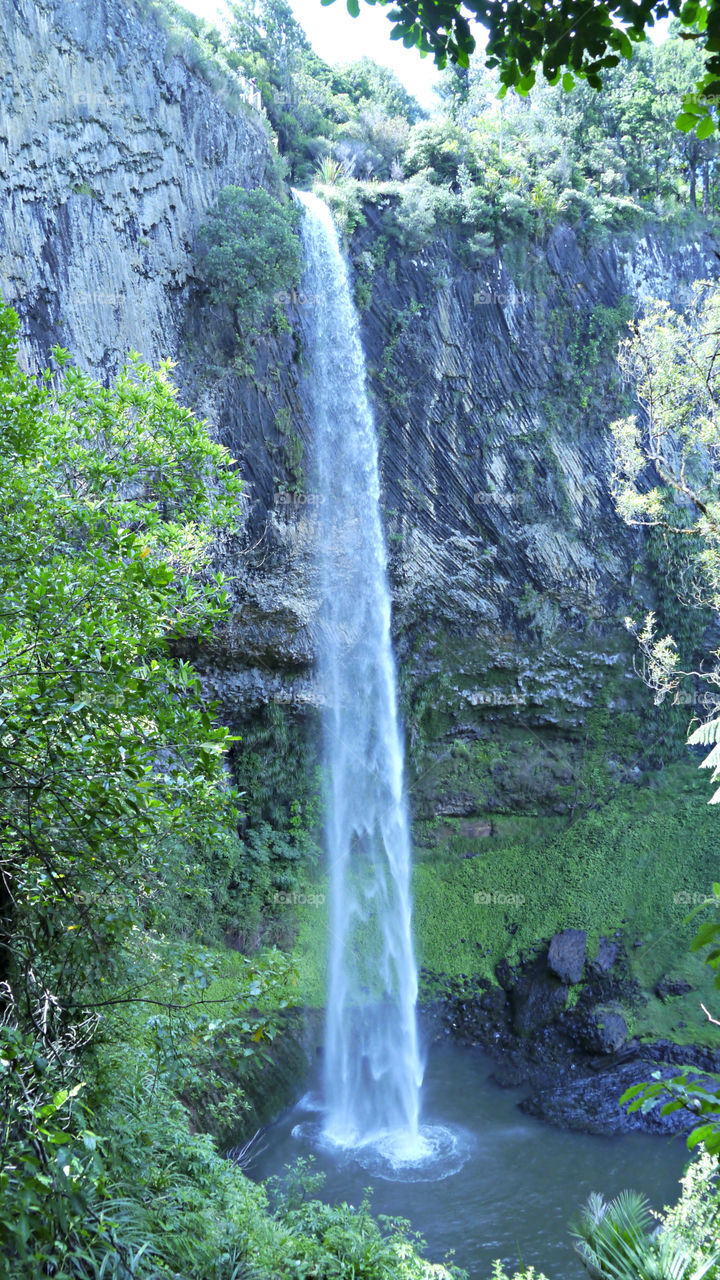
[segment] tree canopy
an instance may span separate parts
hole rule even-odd
[[[480,23],[489,33],[485,53],[488,66],[498,69],[501,85],[525,95],[535,82],[538,67],[552,84],[562,79],[563,88],[571,89],[575,76],[583,78],[594,88],[602,87],[604,73],[632,56],[634,48],[661,19],[675,17],[681,26],[684,38],[697,44],[704,55],[704,67],[693,94],[685,96],[677,127],[687,131],[698,129],[700,138],[709,136],[716,124],[712,106],[720,93],[720,3],[714,0],[596,0],[588,4],[585,0],[475,0],[365,0],[368,4],[394,5],[390,14],[392,37],[433,56],[441,68],[449,61],[465,68],[478,44],[470,22]],[[347,0],[348,11],[356,17],[360,12],[360,0]],[[327,6],[335,0],[320,0]]]

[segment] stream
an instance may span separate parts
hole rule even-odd
[[[359,1203],[366,1187],[373,1186],[372,1211],[408,1218],[427,1240],[427,1257],[438,1262],[453,1248],[455,1262],[466,1269],[471,1280],[490,1280],[493,1259],[500,1258],[509,1267],[532,1264],[553,1280],[586,1280],[586,1273],[575,1255],[567,1225],[593,1190],[608,1198],[629,1187],[644,1192],[656,1210],[678,1198],[678,1181],[688,1158],[684,1140],[637,1134],[603,1137],[566,1132],[520,1112],[517,1104],[527,1092],[519,1088],[501,1089],[487,1079],[497,1064],[474,1048],[448,1044],[430,1048],[423,1087],[422,1120],[452,1130],[464,1161],[459,1171],[435,1181],[390,1181],[372,1173],[348,1151],[318,1147],[312,1136],[318,1124],[312,1104],[320,1089],[320,1076],[308,1079],[303,1099],[265,1132],[261,1149],[247,1171],[257,1181],[281,1173],[284,1166],[300,1157],[313,1155],[327,1179],[319,1194],[325,1201]]]

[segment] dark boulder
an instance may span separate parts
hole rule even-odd
[[[573,1039],[585,1050],[590,1053],[609,1054],[616,1053],[626,1043],[628,1036],[628,1027],[622,1011],[616,1008],[599,1006],[580,1016],[576,1019],[573,1029]]]
[[[607,973],[614,965],[619,953],[620,948],[618,943],[612,941],[605,937],[601,937],[599,941],[598,951],[593,963],[595,969],[601,973]]]
[[[585,930],[568,929],[554,936],[550,943],[547,962],[552,973],[564,983],[577,984],[581,980],[584,967],[587,935]]]
[[[573,1080],[565,1076],[549,1087],[541,1088],[520,1104],[521,1110],[572,1131],[607,1135],[637,1131],[671,1134],[688,1133],[697,1123],[697,1115],[684,1108],[663,1117],[660,1104],[644,1114],[640,1111],[630,1113],[619,1102],[620,1097],[630,1086],[650,1080],[654,1072],[659,1070],[664,1079],[677,1073],[677,1068],[638,1058],[591,1074],[579,1073]]]
[[[529,973],[520,978],[511,993],[513,1028],[516,1034],[522,1037],[530,1037],[556,1021],[564,1011],[567,1000],[568,988],[548,972],[543,970]]]
[[[654,989],[657,996],[664,1002],[670,998],[684,995],[689,993],[692,989],[692,985],[683,979],[673,979],[669,976],[665,976],[657,982]]]

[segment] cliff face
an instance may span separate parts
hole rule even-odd
[[[524,242],[479,263],[468,259],[459,235],[449,233],[428,251],[403,252],[381,206],[373,205],[351,243],[351,256],[363,289],[362,325],[378,425],[404,707],[410,737],[416,813],[479,823],[496,810],[566,811],[571,806],[593,737],[588,726],[593,713],[623,717],[645,714],[648,698],[632,670],[632,650],[621,622],[633,600],[653,603],[643,544],[615,515],[609,491],[611,460],[607,423],[626,406],[614,372],[614,348],[623,324],[646,295],[682,299],[693,279],[717,274],[712,244],[654,232],[583,246],[570,228],[557,228],[543,247]],[[223,184],[254,185],[276,181],[274,154],[263,115],[244,103],[231,111],[135,6],[112,0],[0,0],[3,31],[0,139],[0,283],[23,320],[27,360],[43,362],[56,341],[101,378],[112,374],[130,348],[152,361],[171,355],[183,394],[211,423],[239,460],[247,482],[244,536],[220,551],[233,582],[234,612],[212,651],[194,655],[233,725],[273,702],[300,720],[318,704],[312,669],[318,611],[313,562],[312,440],[303,398],[303,318],[320,300],[301,295],[287,304],[291,330],[242,349],[228,316],[208,306],[193,280],[193,242],[202,217]]]
[[[69,347],[79,364],[104,376],[113,373],[131,348],[138,350],[151,362],[176,353],[191,281],[193,239],[205,211],[223,184],[258,185],[272,169],[272,145],[264,116],[243,103],[230,113],[153,22],[143,19],[137,5],[119,0],[0,0],[0,185],[0,288],[24,320],[28,356],[43,360],[54,343]]]

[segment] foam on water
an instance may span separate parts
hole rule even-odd
[[[461,1169],[470,1156],[473,1145],[472,1137],[459,1128],[442,1125],[421,1125],[413,1139],[401,1131],[392,1131],[352,1148],[334,1142],[327,1132],[322,1122],[312,1120],[298,1122],[291,1130],[293,1139],[307,1144],[324,1153],[340,1159],[342,1164],[355,1164],[381,1180],[410,1183],[438,1181],[450,1177]]]

